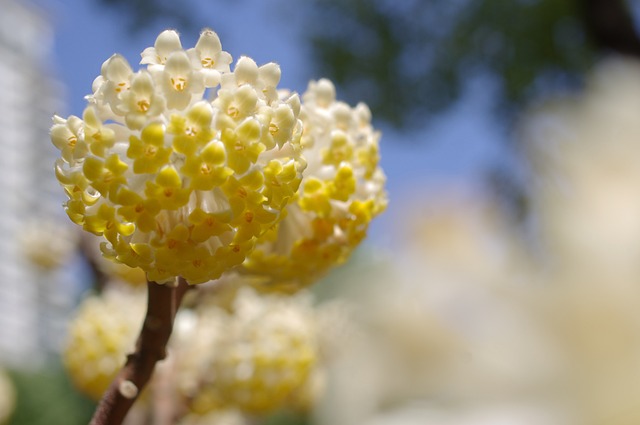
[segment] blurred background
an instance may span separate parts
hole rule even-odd
[[[351,306],[358,337],[340,340],[341,350],[326,367],[325,390],[304,413],[276,414],[265,423],[364,424],[579,424],[636,425],[640,422],[640,29],[640,2],[633,0],[308,0],[304,1],[206,0],[0,0],[0,164],[3,171],[0,181],[0,349],[0,424],[83,424],[91,414],[94,404],[73,389],[59,360],[70,316],[95,278],[77,235],[60,207],[64,199],[52,172],[56,153],[47,136],[52,114],[80,116],[102,62],[118,51],[134,64],[163,28],[179,29],[184,46],[193,46],[201,28],[212,27],[234,58],[249,55],[259,64],[275,61],[283,68],[281,86],[303,93],[309,80],[327,76],[336,83],[338,98],[353,105],[362,100],[372,108],[374,125],[382,131],[381,155],[390,201],[388,210],[371,225],[369,237],[349,261],[312,289],[318,302],[340,299]]]

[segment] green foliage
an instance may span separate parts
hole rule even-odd
[[[263,425],[310,425],[310,420],[308,415],[294,413],[289,411],[281,411],[271,415],[264,419],[261,423]]]
[[[34,371],[15,371],[10,374],[15,385],[17,394],[17,405],[9,425],[85,425],[89,422],[96,404],[79,395],[68,380],[64,371],[58,364],[51,364],[44,368]]]
[[[575,80],[593,61],[594,49],[587,41],[579,0],[459,0],[455,1],[413,0],[400,3],[390,0],[313,0],[317,13],[313,14],[316,24],[311,27],[314,53],[321,71],[337,81],[345,89],[349,102],[360,98],[369,104],[376,115],[384,117],[398,126],[418,123],[427,114],[441,110],[457,99],[466,79],[481,72],[497,75],[505,104],[511,106],[527,101],[534,91],[548,85],[563,86]]]

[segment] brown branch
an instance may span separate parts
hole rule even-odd
[[[127,413],[151,377],[156,363],[166,357],[166,346],[172,332],[174,319],[183,297],[190,287],[184,280],[180,278],[177,286],[161,285],[154,282],[148,282],[147,286],[148,290],[147,312],[137,342],[135,352],[129,355],[126,363],[103,396],[89,425],[118,425],[122,423]]]

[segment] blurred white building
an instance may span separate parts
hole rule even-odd
[[[25,259],[21,235],[34,219],[60,217],[61,192],[53,175],[55,152],[48,135],[52,113],[61,109],[59,97],[61,89],[50,75],[53,40],[53,33],[45,12],[23,0],[0,0],[0,232],[2,236],[0,240],[0,364],[23,365],[42,359],[58,337],[63,325],[55,306],[67,306],[70,298],[57,287],[60,274],[39,271]]]

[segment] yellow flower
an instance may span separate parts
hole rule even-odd
[[[124,92],[121,96],[122,102],[115,107],[119,109],[119,112],[124,114],[127,126],[132,129],[140,129],[149,118],[157,117],[165,108],[165,98],[156,93],[155,85],[149,72],[140,71],[131,78],[131,85],[130,90]]]
[[[204,76],[206,87],[215,87],[220,81],[222,73],[228,73],[232,59],[229,53],[222,51],[221,43],[216,33],[209,29],[205,29],[194,48],[187,50],[187,53],[196,68],[201,68]]]
[[[120,288],[114,287],[101,296],[91,296],[83,301],[69,327],[68,336],[63,352],[64,365],[75,386],[82,392],[95,400],[99,400],[125,362],[127,354],[133,351],[140,324],[145,312],[145,291],[135,291],[130,288]],[[127,315],[122,315],[121,311],[126,311]]]
[[[69,229],[66,225],[62,226],[55,221],[44,217],[34,217],[24,222],[24,230],[21,234],[20,241],[23,252],[28,260],[35,265],[44,270],[51,270],[59,267],[66,263],[72,256],[74,251],[77,247],[78,237],[74,229]]]
[[[276,201],[288,202],[288,197],[294,196],[296,200],[287,207],[287,216],[260,239],[260,243],[243,264],[244,272],[263,278],[257,287],[264,290],[295,291],[315,281],[336,265],[343,263],[364,238],[371,220],[385,209],[387,201],[384,189],[385,176],[379,166],[378,142],[380,134],[371,128],[369,109],[362,103],[351,109],[347,104],[335,100],[335,88],[329,80],[312,81],[303,97],[300,115],[303,125],[301,140],[303,154],[308,163],[298,194],[283,192],[281,183],[288,180],[275,177],[282,164],[270,164],[265,171],[268,189],[266,194]]]
[[[59,117],[55,117],[54,124],[51,129],[51,139],[54,145],[61,151],[61,155],[64,160],[68,162],[72,162],[85,156],[88,148],[85,142],[79,135],[83,125],[83,121],[79,118],[75,116],[71,116],[66,120]]]
[[[184,330],[179,324],[175,343],[177,366],[181,373],[177,387],[188,401],[191,410],[201,414],[227,408],[235,408],[250,414],[265,414],[294,404],[295,398],[306,386],[309,379],[318,366],[320,354],[318,334],[318,318],[312,308],[308,297],[261,296],[245,286],[238,293],[229,312],[216,305],[202,304],[191,321],[192,326]]]
[[[224,272],[242,263],[259,238],[282,218],[284,209],[299,188],[305,163],[300,154],[301,123],[298,118],[299,102],[296,95],[279,98],[274,95],[280,74],[278,65],[270,64],[259,67],[250,58],[242,58],[231,72],[231,56],[222,50],[217,34],[205,29],[194,49],[184,51],[176,31],[163,31],[153,46],[142,53],[143,68],[135,73],[121,55],[114,55],[103,64],[101,74],[94,82],[83,117],[55,118],[51,133],[52,142],[62,153],[56,164],[56,175],[67,195],[66,211],[73,222],[106,239],[101,246],[103,255],[132,267],[141,267],[152,281],[169,281],[180,275],[193,284],[216,279]]]
[[[141,54],[141,64],[147,64],[151,70],[162,69],[162,67],[167,61],[169,55],[175,51],[183,50],[178,33],[172,30],[165,30],[157,37],[153,47],[146,48]]]

